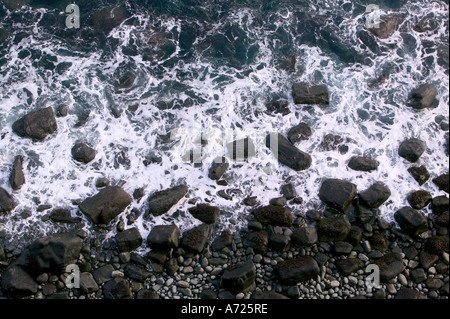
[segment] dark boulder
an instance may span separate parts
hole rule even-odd
[[[255,253],[263,255],[265,255],[267,251],[268,247],[268,235],[266,232],[262,231],[254,231],[247,234],[244,240],[244,245],[253,249]]]
[[[363,156],[353,156],[348,163],[348,167],[354,170],[359,171],[364,171],[369,172],[377,169],[379,165],[379,162],[371,158]]]
[[[292,144],[294,144],[301,141],[306,140],[312,135],[312,131],[309,125],[305,123],[301,123],[293,127],[288,131],[287,136],[289,140]]]
[[[286,115],[290,113],[289,106],[289,102],[286,100],[275,100],[266,104],[267,111],[270,113],[277,113],[279,114]]]
[[[381,21],[377,27],[369,28],[367,29],[376,36],[381,39],[386,39],[390,37],[398,28],[398,27],[402,22],[404,18],[402,16],[398,15],[390,14],[392,15],[386,15],[381,17]]]
[[[143,240],[138,229],[136,228],[131,228],[126,230],[125,230],[116,234],[115,239],[118,247],[121,252],[129,252],[141,246]]]
[[[100,285],[111,280],[112,278],[112,274],[115,269],[114,268],[111,264],[108,264],[96,269],[92,272],[95,280],[98,284],[99,285]]]
[[[418,291],[411,288],[403,287],[397,292],[397,293],[394,298],[395,299],[405,299],[409,300],[418,299],[427,299],[426,296],[425,296]]]
[[[318,221],[317,225],[317,229],[319,241],[323,242],[332,241],[343,241],[349,234],[351,229],[351,225],[347,217],[348,216],[335,216],[333,217],[323,218]]]
[[[426,148],[426,146],[425,142],[415,138],[411,138],[404,141],[400,144],[398,151],[399,156],[400,156],[406,159],[411,162],[417,162],[421,155],[425,152]]]
[[[16,207],[16,205],[12,197],[6,190],[1,187],[0,188],[0,213],[3,213],[8,212],[12,210]]]
[[[201,253],[203,250],[207,242],[207,240],[211,230],[211,226],[206,224],[201,224],[184,232],[181,242],[181,246],[187,250],[196,253]]]
[[[433,183],[439,187],[439,190],[441,190],[447,193],[449,193],[449,174],[447,173],[445,174],[443,174],[433,179]]]
[[[70,224],[74,224],[81,223],[82,219],[79,217],[72,217],[71,212],[69,209],[59,208],[55,208],[57,209],[52,210],[49,216],[50,218],[53,222]]]
[[[429,108],[434,100],[437,94],[437,91],[432,85],[428,84],[423,84],[418,87],[411,92],[407,105],[415,109],[420,109]]]
[[[281,253],[285,252],[289,249],[291,241],[291,237],[281,234],[273,233],[269,238],[269,242],[268,247],[274,251],[281,252]]]
[[[387,282],[401,273],[405,268],[401,255],[397,253],[389,253],[376,260],[372,261],[372,263],[378,266],[380,270],[380,278],[382,282]]]
[[[370,208],[376,208],[380,207],[383,203],[387,201],[391,195],[391,191],[384,183],[380,182],[376,182],[367,189],[358,194],[361,203]]]
[[[166,213],[175,205],[186,195],[188,191],[188,187],[185,185],[177,185],[177,186],[161,191],[156,192],[149,197],[148,206],[148,210],[146,215],[147,217],[150,213],[155,216],[159,216]]]
[[[207,204],[199,204],[194,207],[189,208],[189,213],[195,218],[207,224],[214,224],[219,216],[220,214],[220,210],[218,207],[209,205]]]
[[[107,224],[126,209],[131,203],[131,197],[122,188],[113,186],[107,186],[95,195],[84,200],[79,206],[80,210],[96,224]]]
[[[18,135],[22,137],[26,137],[31,138],[37,140],[42,140],[50,134],[54,133],[57,129],[57,124],[55,116],[52,108],[50,107],[31,112],[13,123],[12,128],[14,132]]]
[[[432,198],[431,194],[429,192],[422,190],[418,190],[420,191],[415,191],[409,194],[407,198],[408,202],[411,206],[411,207],[415,209],[419,209],[419,210],[424,208],[431,202]]]
[[[296,171],[300,171],[308,169],[312,163],[312,159],[310,155],[297,149],[289,140],[279,133],[271,133],[266,136],[266,146],[271,149],[273,155],[277,158],[278,162]]]
[[[80,275],[80,288],[79,292],[82,294],[88,294],[99,291],[99,287],[97,283],[90,272],[82,272]]]
[[[226,229],[221,234],[215,238],[211,245],[211,249],[213,252],[220,251],[224,248],[232,244],[233,238],[230,230]]]
[[[419,260],[422,267],[426,270],[427,270],[431,267],[438,261],[439,257],[438,255],[427,253],[429,252],[423,251],[419,253]]]
[[[438,196],[433,198],[431,201],[431,207],[433,214],[438,215],[439,215],[447,211],[449,211],[449,199],[447,196],[443,195],[442,196]]]
[[[160,299],[159,295],[157,294],[153,291],[143,288],[136,293],[136,299]]]
[[[95,149],[92,148],[86,144],[81,142],[78,142],[72,147],[71,152],[73,159],[79,162],[87,164],[95,159],[96,153]]]
[[[292,219],[293,219],[291,211],[287,208],[279,206],[271,205],[266,206],[262,207],[256,209],[251,212],[254,217],[261,223],[264,225],[283,226],[289,227],[292,226]]]
[[[36,294],[38,290],[38,285],[29,273],[25,271],[22,267],[13,265],[7,268],[3,273],[1,277],[1,288],[4,294],[12,298],[22,298],[27,296]]]
[[[346,255],[350,254],[353,249],[353,245],[347,242],[341,241],[337,242],[336,242],[334,246],[333,252],[338,255]]]
[[[357,258],[349,258],[345,259],[341,259],[336,261],[336,265],[340,273],[344,275],[345,276],[347,276],[363,268],[364,266],[364,262]]]
[[[16,156],[14,160],[13,166],[9,179],[10,184],[13,189],[16,190],[20,189],[25,182],[25,179],[24,174],[22,168],[23,157],[21,156]]]
[[[105,283],[102,289],[103,293],[105,299],[130,299],[132,298],[132,294],[130,289],[128,280],[127,280],[123,278],[115,278]]]
[[[153,249],[160,250],[164,250],[178,247],[180,235],[180,229],[175,225],[157,225],[152,228],[147,238],[147,242],[149,246]]]
[[[228,266],[222,275],[221,280],[221,286],[232,293],[235,294],[242,292],[247,292],[255,288],[256,268],[252,261],[253,260],[248,260],[244,263],[235,265]]]
[[[428,230],[428,225],[426,217],[421,213],[410,207],[403,207],[397,211],[394,215],[394,217],[401,229],[403,231],[407,234],[412,236],[416,236]]]
[[[277,299],[290,299],[290,298],[274,291],[256,291],[252,293],[251,298],[251,299],[258,300]]]
[[[325,105],[329,105],[329,95],[327,87],[325,85],[321,85],[311,86],[307,84],[303,83],[295,83],[292,87],[292,94],[295,104],[307,104],[314,105],[312,104]]]
[[[302,257],[298,257],[294,259],[283,261],[278,264],[276,268],[276,272],[282,285],[295,285],[300,282],[304,282],[310,279],[315,278],[320,273],[320,269],[315,259],[309,256]]]
[[[386,252],[389,248],[389,242],[386,237],[381,234],[374,234],[373,236],[369,238],[369,242],[371,247],[373,250],[377,250],[381,252]]]
[[[124,269],[124,273],[126,277],[138,282],[143,282],[152,275],[152,272],[145,270],[143,266],[137,265],[130,263],[126,265]]]
[[[428,238],[427,238],[425,242],[425,251],[426,251],[431,254],[441,255],[443,253],[449,253],[449,238],[444,236],[433,236]]]
[[[225,157],[219,157],[214,160],[214,161],[209,169],[209,171],[208,175],[210,179],[215,180],[219,180],[228,168],[229,164]]]
[[[332,208],[336,209],[344,213],[349,207],[355,196],[357,192],[357,188],[355,184],[343,180],[337,179],[326,179],[322,184],[319,193],[319,198],[326,204]]]
[[[292,243],[296,245],[303,246],[311,246],[317,242],[318,240],[318,236],[316,228],[312,227],[301,227],[299,228],[295,228],[291,237],[292,239]]]
[[[428,171],[425,166],[414,166],[409,168],[408,167],[408,171],[414,179],[418,182],[420,186],[424,184],[430,177],[430,173]]]
[[[281,194],[288,200],[290,200],[298,196],[294,185],[292,184],[286,184],[281,187]]]

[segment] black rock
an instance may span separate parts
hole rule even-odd
[[[153,291],[143,288],[144,289],[140,289],[136,294],[136,299],[160,299],[159,295],[157,294]]]
[[[22,267],[13,265],[7,268],[3,273],[1,279],[1,284],[2,292],[6,295],[12,298],[22,298],[27,296],[36,294],[38,290],[38,285],[29,273],[25,271]]]
[[[232,244],[232,239],[233,241],[232,235],[230,230],[226,229],[225,229],[220,235],[215,238],[211,245],[211,250],[214,252],[220,251],[224,248]]]
[[[306,218],[311,222],[315,222],[319,221],[321,217],[321,213],[319,211],[315,210],[308,210],[305,215],[306,215]]]
[[[380,207],[383,203],[387,201],[391,195],[391,191],[385,184],[380,182],[376,182],[367,189],[358,194],[359,198],[364,205],[370,208],[376,208]]]
[[[334,253],[340,255],[348,255],[353,250],[353,246],[349,243],[348,242],[338,241],[340,242],[336,242],[334,248]]]
[[[370,172],[377,169],[379,165],[379,162],[371,158],[363,156],[353,156],[348,163],[348,167],[354,170],[359,171],[363,171]]]
[[[287,208],[279,206],[270,205],[262,207],[256,209],[251,212],[254,217],[260,222],[264,225],[280,226],[284,226],[288,227],[292,226],[292,215],[291,211]]]
[[[430,173],[428,171],[425,166],[414,166],[409,168],[408,167],[408,171],[412,176],[419,184],[419,185],[423,185],[430,177]]]
[[[440,226],[444,228],[449,228],[450,225],[449,220],[449,212],[447,211],[444,212],[438,215],[435,219],[435,223]]]
[[[199,204],[194,207],[189,208],[189,213],[195,218],[207,224],[212,224],[216,223],[216,221],[220,214],[220,210],[218,207],[209,205],[207,204]]]
[[[99,291],[99,287],[97,283],[90,272],[84,272],[80,273],[80,293],[83,294],[88,294]]]
[[[121,252],[129,252],[141,246],[143,240],[138,229],[136,228],[131,228],[120,232],[118,232],[115,237],[116,242],[118,247]]]
[[[269,202],[270,205],[279,206],[286,206],[287,202],[287,199],[284,197],[278,197],[276,198],[272,198]]]
[[[311,246],[317,242],[318,240],[318,236],[316,228],[312,227],[298,227],[300,228],[295,228],[291,237],[292,239],[292,243],[296,245],[303,246]]]
[[[72,147],[71,152],[72,156],[76,161],[87,164],[95,159],[96,153],[95,149],[92,148],[86,144],[81,142],[78,142]]]
[[[355,184],[343,180],[337,179],[326,179],[322,184],[319,193],[319,198],[326,204],[331,207],[340,211],[345,212],[349,207],[355,196],[357,192],[357,188]]]
[[[0,262],[5,262],[6,260],[6,255],[4,250],[2,246],[0,246]]]
[[[425,251],[421,251],[419,255],[419,259],[420,263],[425,270],[427,270],[431,267],[438,261],[439,258],[440,257],[434,254],[431,254]]]
[[[402,22],[404,18],[402,16],[398,15],[390,14],[392,15],[386,15],[381,17],[381,21],[377,27],[369,28],[367,29],[376,36],[381,39],[386,39],[390,37],[397,29],[398,27]]]
[[[278,162],[296,171],[300,171],[308,169],[312,163],[312,159],[310,155],[297,149],[289,140],[279,133],[271,133],[266,136],[266,146],[271,149],[273,155],[277,158]]]
[[[57,124],[55,116],[52,108],[50,107],[31,112],[13,123],[12,128],[14,132],[18,135],[22,137],[26,137],[31,138],[37,140],[42,140],[50,134],[54,133],[57,129]]]
[[[431,254],[441,255],[443,253],[449,253],[449,238],[445,236],[433,236],[428,238],[427,238],[425,242],[425,251],[426,251]]]
[[[289,249],[291,241],[291,237],[281,234],[275,234],[277,233],[273,234],[269,237],[269,242],[268,247],[274,251],[281,252],[281,253],[285,252]]]
[[[305,123],[300,123],[300,124],[293,127],[288,131],[287,136],[289,140],[292,144],[294,144],[301,141],[306,140],[312,135],[312,131],[309,125]]]
[[[144,269],[144,267],[130,263],[126,265],[124,269],[124,273],[126,277],[138,282],[144,282],[147,278],[151,277],[152,273]]]
[[[449,193],[449,174],[447,173],[445,174],[443,174],[433,179],[433,183],[436,184],[439,188],[439,190],[446,191],[444,192]]]
[[[22,168],[22,164],[23,160],[22,156],[16,156],[14,160],[13,166],[9,179],[10,184],[13,189],[16,190],[20,189],[25,182],[25,179],[24,174]]]
[[[110,183],[109,179],[102,177],[101,177],[97,179],[95,185],[98,188],[102,188],[110,185]]]
[[[258,203],[257,197],[255,196],[249,196],[245,198],[244,197],[243,203],[244,205],[249,206],[256,206]]]
[[[244,263],[235,265],[228,266],[222,275],[221,280],[221,286],[232,293],[235,294],[242,292],[247,292],[255,288],[256,268],[252,261],[253,260],[248,260]]]
[[[83,220],[82,219],[78,217],[72,217],[71,212],[70,210],[61,208],[53,209],[49,216],[52,221],[54,222],[71,224],[75,224],[79,223]]]
[[[409,194],[407,198],[408,202],[411,206],[412,208],[417,209],[419,210],[424,208],[425,207],[431,202],[432,198],[431,194],[429,192],[422,190],[418,190],[420,191],[415,191]]]
[[[316,277],[320,273],[320,269],[315,259],[309,256],[302,257],[298,257],[294,259],[287,260],[279,263],[276,268],[276,272],[282,285],[295,285],[300,282],[303,282]]]
[[[16,207],[16,205],[11,195],[5,190],[1,187],[0,188],[0,213],[3,213],[8,212],[12,210]]]
[[[147,238],[147,242],[149,246],[153,249],[160,250],[164,250],[173,248],[177,248],[179,243],[180,232],[179,228],[175,225],[157,225],[152,228]]]
[[[292,94],[295,104],[308,104],[329,105],[329,95],[327,87],[323,85],[310,86],[304,83],[295,83],[292,87]]]
[[[252,293],[251,298],[251,299],[256,300],[278,299],[290,299],[290,298],[274,291],[256,291]]]
[[[98,285],[100,285],[111,280],[112,278],[112,274],[114,270],[114,267],[110,264],[108,264],[106,265],[94,270],[92,273],[94,278]]]
[[[382,282],[387,282],[402,272],[405,268],[401,255],[397,253],[389,253],[376,260],[372,261],[372,263],[378,266],[380,270],[380,278]]]
[[[125,279],[121,278],[115,278],[111,280],[104,284],[102,291],[105,299],[130,299],[132,298],[132,294],[129,286],[129,282]]]
[[[351,224],[348,220],[347,216],[337,216],[333,217],[323,218],[317,222],[317,229],[319,241],[323,242],[332,241],[343,241],[347,237],[350,232],[351,228]]]
[[[206,289],[201,292],[199,296],[199,299],[206,300],[212,300],[217,299],[217,295],[214,291],[210,289]]]
[[[427,279],[427,275],[424,270],[423,268],[417,268],[415,269],[410,271],[410,276],[414,283],[418,284],[425,281]]]
[[[247,247],[251,247],[254,251],[254,252],[258,254],[265,255],[267,251],[268,245],[268,235],[266,232],[262,231],[254,231],[247,234],[244,240],[244,245]]]
[[[184,232],[181,242],[181,246],[187,250],[196,253],[200,254],[203,250],[206,244],[209,235],[211,230],[211,226],[206,224],[201,224]]]
[[[412,236],[416,236],[428,230],[428,225],[426,217],[424,215],[410,207],[403,207],[397,211],[394,215],[394,217],[401,229],[403,231],[407,234]]]
[[[410,300],[415,299],[427,299],[426,296],[422,295],[419,291],[412,289],[413,288],[402,287],[397,293],[394,298],[395,299],[406,299]]]
[[[219,157],[214,160],[214,161],[209,170],[209,171],[208,175],[210,179],[215,180],[219,180],[223,175],[228,168],[229,164],[225,157]]]
[[[149,197],[149,202],[148,210],[146,215],[147,217],[150,213],[155,216],[159,216],[166,213],[175,205],[186,195],[188,191],[188,187],[185,185],[177,185],[177,186],[161,191],[156,192]]]
[[[345,276],[347,276],[363,268],[364,266],[364,262],[357,258],[349,258],[345,259],[341,259],[336,261],[336,265],[340,273],[344,275]]]
[[[411,162],[416,162],[424,152],[426,149],[426,143],[418,139],[412,138],[413,139],[408,139],[402,142],[399,147],[398,152],[399,156],[400,156],[406,159]]]
[[[95,195],[84,200],[79,206],[80,210],[96,224],[107,224],[126,209],[131,203],[131,198],[122,188],[113,186],[107,186]]]
[[[298,196],[294,185],[292,184],[286,184],[281,187],[281,194],[288,200],[290,200]]]
[[[415,109],[420,109],[429,108],[434,100],[437,94],[437,90],[435,89],[433,85],[427,84],[423,84],[418,87],[412,91],[409,97],[409,102],[408,100],[407,105]]]
[[[386,252],[389,248],[389,241],[381,234],[374,234],[373,236],[369,238],[370,245],[373,250],[377,250],[381,252]]]

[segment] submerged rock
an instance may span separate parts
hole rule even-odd
[[[188,187],[185,185],[177,185],[177,186],[164,190],[153,193],[149,198],[149,202],[148,209],[144,217],[148,216],[149,214],[153,214],[153,216],[158,216],[162,215],[166,213],[175,205],[186,195],[188,191]]]
[[[369,28],[368,30],[376,36],[381,39],[386,39],[390,37],[397,30],[399,25],[403,22],[403,17],[399,15],[392,15],[394,14],[390,15],[382,16],[378,27]]]
[[[22,168],[22,164],[23,160],[22,156],[16,156],[14,161],[13,168],[10,175],[9,180],[11,187],[15,190],[16,190],[20,189],[25,182],[25,179],[24,174]]]
[[[214,160],[214,161],[209,170],[209,171],[208,175],[210,179],[215,180],[219,180],[228,168],[229,164],[225,157],[219,157]]]
[[[430,84],[422,84],[411,92],[407,105],[415,109],[420,109],[429,108],[435,99],[435,98],[437,94],[437,90]]]
[[[415,166],[408,168],[408,171],[414,179],[418,182],[420,186],[424,184],[430,177],[430,174],[425,166],[421,165],[423,166]]]
[[[294,104],[310,104],[329,105],[329,95],[327,87],[324,85],[309,86],[308,84],[302,83],[295,83],[292,87],[292,93],[294,100]]]
[[[266,136],[266,146],[272,149],[272,151],[276,151],[275,155],[280,163],[289,167],[296,171],[300,171],[308,169],[312,163],[312,159],[310,155],[297,149],[290,141],[280,134],[272,133]]]
[[[421,155],[425,152],[426,148],[426,146],[425,142],[415,138],[411,138],[404,141],[400,144],[398,151],[399,156],[400,156],[406,159],[411,162],[417,162]]]
[[[96,154],[96,150],[92,148],[86,144],[81,142],[78,142],[72,147],[71,152],[72,156],[76,161],[81,162],[86,164],[90,162],[95,158]]]
[[[306,140],[312,135],[312,131],[309,125],[305,123],[301,123],[293,127],[288,131],[287,136],[289,140],[292,144],[294,144],[301,141]]]
[[[8,212],[14,209],[16,205],[12,197],[6,190],[1,187],[0,188],[0,213],[3,213]]]
[[[37,140],[42,140],[49,135],[53,133],[57,130],[57,124],[56,120],[55,115],[52,108],[48,107],[40,110],[29,113],[13,123],[12,128],[14,132],[18,135],[22,137],[26,137],[31,138]]]

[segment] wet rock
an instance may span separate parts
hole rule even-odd
[[[257,300],[276,299],[290,299],[290,298],[274,291],[256,291],[252,293],[251,298],[252,299]]]
[[[215,238],[211,245],[211,249],[213,252],[220,251],[224,248],[227,247],[232,244],[233,239],[232,238],[232,234],[230,230],[226,229],[221,234]]]
[[[419,210],[424,208],[425,207],[431,202],[432,198],[431,194],[428,192],[423,190],[419,190],[411,193],[408,195],[407,199],[412,208],[417,209]]]
[[[132,298],[132,294],[127,280],[123,278],[115,278],[105,283],[105,284],[102,289],[103,293],[105,299],[130,299]]]
[[[88,294],[99,291],[99,287],[95,280],[90,272],[82,272],[80,275],[80,293],[83,294]]]
[[[439,190],[441,190],[447,193],[449,193],[449,174],[447,173],[445,174],[443,174],[433,179],[433,183],[439,187]]]
[[[308,220],[313,223],[319,221],[321,217],[321,213],[319,211],[315,210],[308,210],[305,215]]]
[[[284,226],[288,227],[292,226],[292,215],[291,211],[287,208],[279,206],[270,205],[262,207],[256,209],[251,212],[254,217],[261,223],[264,225],[280,226]]]
[[[196,253],[201,253],[205,246],[209,235],[211,230],[210,226],[206,224],[202,224],[184,232],[181,242],[181,246],[187,250]]]
[[[426,143],[418,139],[412,138],[413,139],[408,139],[402,142],[399,147],[398,152],[399,156],[400,156],[406,159],[411,162],[417,162],[420,157],[424,152],[426,149]]]
[[[141,246],[143,240],[138,229],[136,228],[131,228],[126,230],[125,230],[116,234],[115,239],[118,247],[121,252],[129,252]]]
[[[16,156],[14,160],[13,166],[9,179],[10,184],[13,189],[16,190],[20,189],[25,182],[25,179],[24,174],[22,168],[23,157],[21,156]]]
[[[122,188],[114,186],[107,186],[95,195],[84,200],[79,206],[80,210],[96,224],[107,224],[126,209],[131,203],[131,198]]]
[[[1,187],[0,188],[0,213],[3,213],[8,212],[12,210],[16,207],[16,205],[12,197],[6,190]]]
[[[164,250],[174,248],[174,249],[178,247],[180,235],[180,229],[175,225],[157,225],[152,228],[147,238],[147,242],[149,246],[153,249],[160,250]]]
[[[244,245],[247,247],[251,247],[254,251],[254,252],[258,254],[265,255],[267,251],[268,245],[268,235],[266,232],[262,231],[255,231],[248,233],[246,237],[245,236]]]
[[[346,255],[350,254],[353,249],[353,247],[350,243],[341,241],[337,242],[336,241],[334,248],[334,253],[340,255]]]
[[[291,241],[291,237],[281,234],[272,234],[269,238],[269,242],[268,247],[274,251],[284,253],[282,252],[286,252],[289,249]]]
[[[117,27],[124,21],[131,16],[124,5],[119,5],[114,7],[105,7],[93,13],[91,17],[91,22],[94,27],[95,28],[107,34],[115,28]]]
[[[413,288],[402,287],[397,293],[394,298],[395,299],[409,299],[407,300],[416,299],[427,299],[426,296],[422,295],[419,291],[412,289]]]
[[[450,223],[449,222],[449,212],[447,211],[440,214],[436,217],[435,222],[438,225],[444,228],[449,228]]]
[[[449,238],[445,236],[433,236],[428,238],[427,238],[425,242],[425,251],[426,251],[431,254],[441,255],[443,253],[449,253]]]
[[[114,86],[117,91],[118,91],[131,88],[133,85],[135,81],[136,77],[132,72],[128,71],[127,71],[122,74],[118,75],[118,79],[114,82]]]
[[[257,197],[255,196],[249,196],[245,198],[244,199],[243,201],[244,205],[249,206],[256,206],[258,203]]]
[[[391,195],[391,191],[384,183],[380,182],[376,182],[367,189],[358,194],[359,198],[364,205],[370,208],[376,208],[380,207],[383,203],[387,201]]]
[[[22,298],[31,295],[36,294],[38,290],[38,284],[33,280],[32,276],[21,267],[19,266],[11,266],[6,269],[3,273],[1,279],[1,287],[4,294],[10,297],[15,298]]]
[[[336,261],[336,265],[340,273],[344,275],[344,276],[348,276],[352,273],[356,272],[364,267],[364,262],[357,258],[348,258],[346,259],[341,259]]]
[[[432,85],[428,84],[423,84],[418,87],[411,92],[407,105],[415,109],[420,109],[429,108],[434,100],[437,94],[437,91]]]
[[[88,163],[94,160],[96,155],[96,150],[92,148],[86,144],[81,142],[78,142],[72,147],[71,152],[73,159],[79,162],[87,164]]]
[[[282,135],[278,133],[271,133],[266,136],[266,146],[272,150],[272,152],[277,158],[278,162],[296,171],[300,171],[308,169],[312,163],[312,159],[310,155],[297,149],[289,140]]]
[[[427,270],[431,267],[437,262],[439,258],[437,255],[428,253],[429,252],[423,251],[419,253],[419,259],[420,263],[425,270]]]
[[[161,191],[156,192],[149,197],[148,205],[148,210],[145,215],[148,216],[151,212],[155,217],[166,213],[175,205],[186,195],[188,191],[188,187],[185,185],[177,185],[177,186]]]
[[[210,179],[215,180],[219,180],[223,175],[228,168],[229,164],[225,157],[219,157],[214,160],[214,161],[209,170],[209,171],[208,175]]]
[[[15,133],[21,137],[26,137],[31,138],[37,140],[42,140],[50,134],[54,133],[57,129],[57,124],[55,116],[52,108],[48,107],[40,110],[29,113],[13,123],[12,128]]]
[[[286,184],[281,187],[281,194],[288,200],[290,200],[298,196],[294,185],[292,184]]]
[[[343,145],[344,140],[341,136],[332,134],[326,134],[323,138],[323,139],[318,148],[323,151],[328,151],[341,150],[342,147],[346,147],[349,148],[345,145]]]
[[[287,199],[284,197],[278,197],[276,198],[272,198],[269,202],[270,205],[279,206],[286,206],[287,202]]]
[[[28,5],[30,1],[31,0],[4,0],[5,7],[11,10],[14,10],[20,8],[25,5]]]
[[[356,195],[357,190],[356,185],[346,181],[338,179],[326,179],[322,184],[319,193],[319,198],[326,204],[331,207],[340,211],[345,212],[349,207],[351,203]]]
[[[410,207],[403,207],[397,211],[394,215],[394,217],[401,229],[403,231],[407,234],[412,236],[416,236],[428,230],[428,225],[426,217],[421,213],[417,211]]]
[[[153,291],[143,288],[144,289],[140,289],[136,294],[136,299],[160,299],[159,295],[157,294]]]
[[[220,210],[219,208],[215,206],[211,206],[207,204],[199,204],[194,207],[189,208],[189,213],[195,218],[207,224],[212,224],[216,223],[216,221],[220,214]]]
[[[354,170],[359,171],[363,171],[370,172],[377,169],[379,165],[379,162],[371,158],[363,156],[353,156],[348,163],[348,167]]]
[[[305,123],[300,123],[300,124],[293,127],[288,131],[287,136],[289,140],[292,144],[309,139],[312,134],[312,131],[309,125]]]
[[[96,184],[94,185],[98,188],[102,188],[110,185],[110,183],[109,179],[103,177],[96,179]]]
[[[68,114],[68,110],[67,106],[63,105],[62,105],[58,107],[56,115],[59,117],[66,117]]]
[[[388,250],[389,248],[389,242],[383,235],[379,234],[374,234],[373,236],[369,238],[369,242],[372,249],[377,250],[381,252],[384,252]]]
[[[291,237],[292,239],[292,243],[296,245],[303,246],[311,246],[317,242],[318,240],[318,236],[317,231],[315,227],[301,227],[299,228],[295,228]]]
[[[72,224],[81,223],[82,219],[78,217],[72,217],[71,212],[70,210],[61,208],[53,209],[49,216],[52,221],[55,222],[61,223]]]
[[[397,276],[399,274],[405,269],[401,255],[397,253],[389,253],[374,261],[372,263],[378,266],[380,270],[380,277],[381,281],[386,282]]]
[[[96,282],[100,285],[111,280],[112,278],[112,274],[114,270],[114,267],[110,264],[108,264],[106,265],[94,270],[93,272],[93,276]]]
[[[126,277],[138,282],[143,282],[153,274],[143,268],[145,267],[141,266],[130,263],[126,265],[124,269],[124,273]]]
[[[323,218],[317,222],[317,229],[319,241],[323,242],[332,241],[343,241],[347,237],[350,232],[351,228],[351,224],[348,220],[347,216],[337,216],[333,217]]]
[[[443,195],[442,196],[438,196],[433,198],[431,201],[431,207],[433,214],[438,215],[439,215],[447,211],[449,211],[449,199],[447,196]]]
[[[292,87],[292,94],[295,104],[308,104],[329,105],[329,95],[327,87],[325,85],[321,85],[311,86],[307,84],[303,83],[295,83]]]
[[[392,14],[390,15],[386,15],[381,17],[381,22],[380,22],[378,27],[368,28],[368,30],[376,36],[381,39],[386,39],[390,37],[397,30],[399,25],[401,24],[403,20],[403,16],[397,15]]]
[[[427,276],[423,268],[417,268],[411,271],[410,270],[410,275],[413,282],[417,284],[423,282],[427,279]]]
[[[289,106],[289,102],[286,100],[275,100],[266,104],[267,111],[279,114],[286,115],[290,113]]]
[[[302,257],[298,257],[294,259],[283,261],[278,264],[276,268],[276,272],[279,278],[280,282],[284,285],[295,285],[298,283],[303,282],[315,277],[320,274],[320,269],[315,259],[309,256]]]
[[[438,24],[436,20],[434,18],[430,17],[426,17],[422,19],[415,25],[413,27],[414,30],[421,33],[435,30],[438,26]]]
[[[252,261],[253,260],[247,260],[245,263],[234,265],[227,267],[222,275],[221,280],[221,286],[232,293],[235,294],[242,292],[246,292],[250,290],[254,289],[255,285],[256,272],[256,268]]]
[[[419,185],[423,185],[430,177],[430,175],[428,171],[425,166],[414,166],[409,168],[408,167],[408,171],[412,176],[419,184]]]

